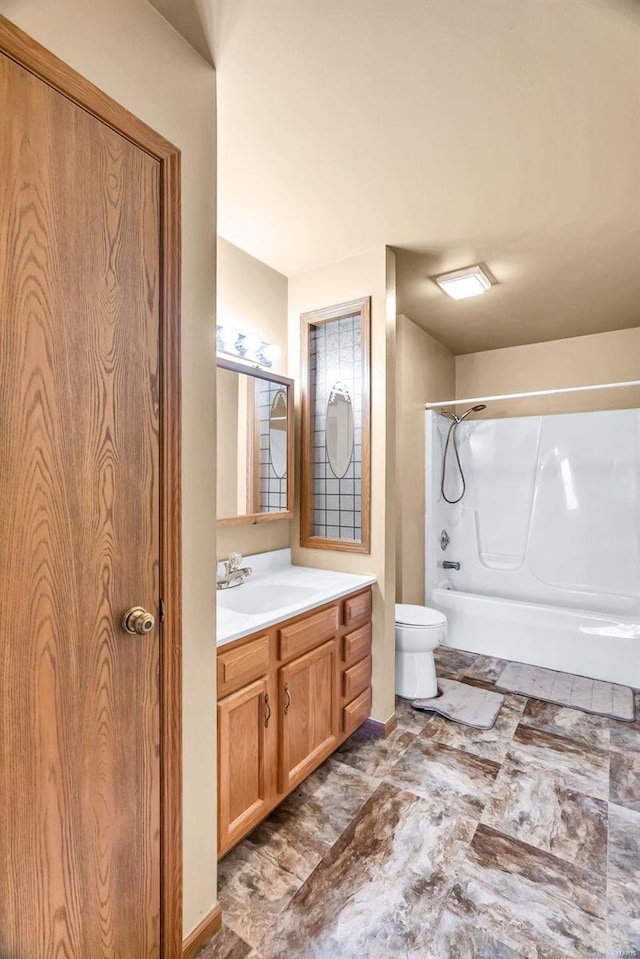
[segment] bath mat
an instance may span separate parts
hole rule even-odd
[[[495,685],[507,691],[595,714],[630,722],[635,720],[634,694],[631,688],[609,682],[596,680],[534,666],[517,663],[508,663]]]
[[[455,722],[482,729],[492,729],[504,701],[504,696],[498,693],[452,680],[442,678],[438,682],[441,695],[433,698],[413,700],[411,705],[416,709],[436,713]]]

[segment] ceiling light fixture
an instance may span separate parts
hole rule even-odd
[[[467,268],[443,274],[435,278],[435,283],[449,296],[457,300],[480,295],[487,291],[492,285],[491,280],[478,264]]]

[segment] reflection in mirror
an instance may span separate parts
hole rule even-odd
[[[217,374],[217,490],[216,505],[218,522],[222,525],[260,522],[264,520],[290,514],[292,508],[290,431],[293,411],[292,380],[219,358]]]
[[[287,408],[286,393],[284,389],[280,388],[276,392],[272,402],[269,420],[269,449],[272,468],[277,478],[281,479],[286,476],[287,464]]]
[[[286,467],[287,441],[286,431],[287,423],[287,413],[284,390],[278,383],[255,378],[255,424],[254,428],[256,449],[254,483],[253,513],[277,513],[287,510],[287,488]],[[274,418],[273,411],[279,394],[284,408],[284,418],[279,419],[278,429],[274,429]]]
[[[332,387],[327,405],[325,442],[328,461],[333,474],[339,479],[343,478],[346,474],[352,458],[354,443],[354,422],[353,409],[348,389],[344,382],[336,382]]]

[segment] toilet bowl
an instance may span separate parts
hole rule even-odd
[[[434,658],[434,650],[446,639],[447,623],[446,616],[438,610],[422,606],[405,604],[397,604],[395,608],[396,670],[396,694],[406,699],[429,698],[436,696],[438,692]]]

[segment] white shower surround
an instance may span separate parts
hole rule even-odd
[[[456,432],[468,490],[459,504],[448,505],[440,494],[440,479],[444,441],[451,421],[427,410],[426,557],[426,603],[446,613],[448,622],[447,646],[640,687],[640,409],[627,410],[463,421]],[[450,444],[446,490],[451,499],[461,491]],[[460,571],[442,569],[442,560],[461,561]],[[445,528],[451,540],[445,552],[440,549],[440,533]]]

